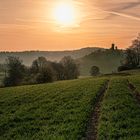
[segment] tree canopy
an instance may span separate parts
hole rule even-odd
[[[90,72],[91,76],[96,76],[100,74],[100,70],[99,67],[95,66],[92,66]]]
[[[132,41],[132,45],[127,49],[125,55],[125,59],[122,64],[118,69],[118,71],[133,69],[140,68],[140,33],[136,39]]]

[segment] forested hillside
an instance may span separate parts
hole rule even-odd
[[[66,51],[32,51],[16,52],[0,52],[0,63],[4,63],[6,58],[9,56],[14,56],[18,57],[22,60],[25,65],[31,65],[32,61],[41,56],[45,57],[48,60],[53,61],[57,61],[61,60],[64,56],[70,56],[75,59],[82,57],[102,48],[92,47],[88,47],[90,48],[83,48],[78,50]]]
[[[107,73],[116,72],[118,67],[119,65],[120,67],[121,61],[122,61],[124,56],[124,52],[120,50],[114,50],[106,49],[108,50],[98,51],[94,52],[79,59],[77,59],[77,61],[80,65],[80,71],[81,75],[87,75],[91,74],[89,72],[91,67],[94,66],[98,66],[100,68],[100,72],[103,73]]]

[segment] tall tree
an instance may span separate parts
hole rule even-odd
[[[71,79],[75,79],[78,78],[79,74],[79,70],[78,66],[74,60],[69,56],[64,56],[66,57],[62,58],[62,61],[61,59],[60,64],[62,64],[63,68],[64,76],[63,74],[63,79],[67,80]]]
[[[25,66],[23,65],[21,60],[17,57],[8,57],[7,61],[6,59],[7,64],[6,62],[7,70],[7,75],[4,80],[4,85],[7,86],[13,86],[20,85],[20,84],[22,81],[24,77],[25,71]]]
[[[64,68],[62,64],[60,63],[54,62],[50,62],[50,64],[53,69],[55,75],[54,79],[55,77],[55,80],[64,80]]]
[[[31,71],[31,72],[36,73],[41,72],[45,67],[46,69],[47,64],[47,61],[45,57],[38,57],[37,59],[32,62]]]
[[[139,66],[140,64],[140,33],[136,39],[132,41],[132,45],[127,49],[126,54],[126,65],[131,66],[129,67],[135,68]]]
[[[47,61],[45,57],[38,57],[37,59],[33,61],[31,68],[31,77],[32,77],[36,80],[33,82],[37,83],[41,83],[52,82],[54,78],[55,74],[53,70],[53,69],[50,64],[52,63],[48,61]]]
[[[139,68],[140,66],[140,33],[136,39],[132,41],[132,45],[126,50],[126,56],[124,62],[123,61],[122,66],[119,67],[118,70],[119,71],[130,69],[132,69]]]
[[[140,65],[140,34],[138,34],[138,37],[134,40],[133,41],[131,46],[130,47],[131,51],[132,49],[135,54],[134,61],[134,62],[137,66]]]

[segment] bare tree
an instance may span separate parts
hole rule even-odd
[[[63,77],[65,80],[74,79],[78,78],[79,74],[79,70],[78,66],[74,60],[69,56],[66,56],[63,58],[62,59],[60,62],[61,65],[62,63],[63,69]]]
[[[124,61],[122,65],[122,66],[119,67],[118,70],[119,71],[138,68],[140,67],[140,33],[136,39],[132,41],[132,45],[126,50],[126,56]]]
[[[132,41],[132,45],[127,49],[126,54],[126,65],[131,66],[129,67],[135,68],[139,66],[140,64],[140,33],[136,39]]]

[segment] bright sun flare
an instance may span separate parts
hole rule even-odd
[[[57,24],[59,24],[61,26],[67,27],[71,26],[75,26],[74,25],[76,21],[76,12],[72,4],[68,3],[60,3],[57,5],[56,6],[54,10],[54,18]]]

